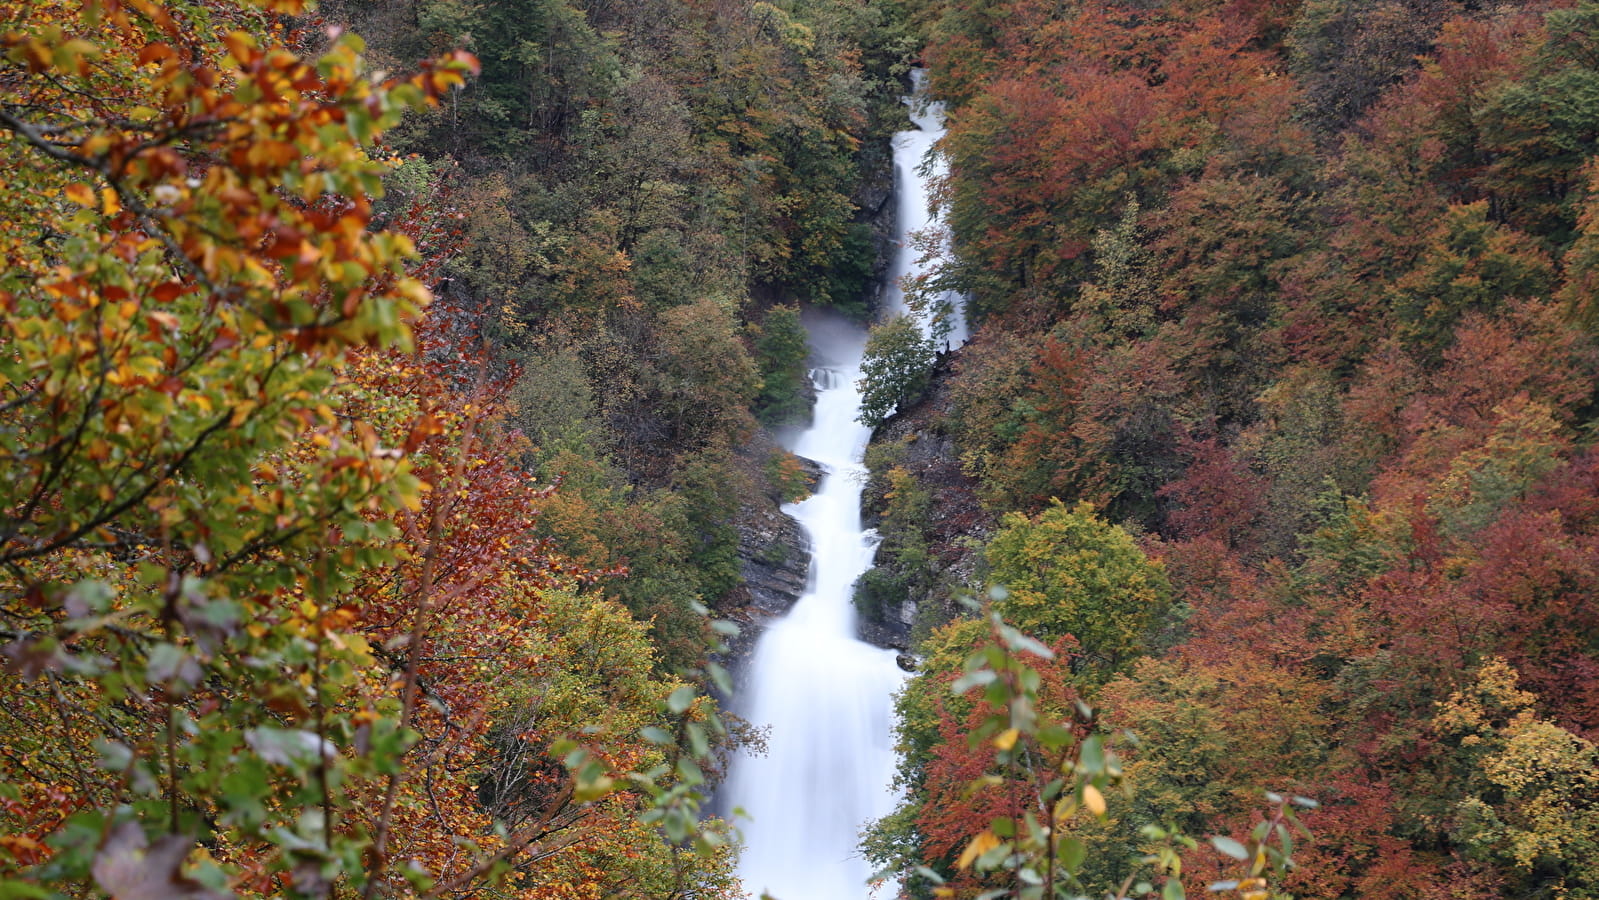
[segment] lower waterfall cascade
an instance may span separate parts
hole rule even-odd
[[[818,393],[813,422],[787,449],[822,465],[824,475],[814,495],[784,509],[800,523],[811,543],[810,587],[785,617],[772,623],[757,642],[736,707],[755,726],[769,728],[765,756],[741,755],[734,761],[725,792],[730,806],[748,816],[738,821],[744,844],[738,872],[746,892],[787,900],[848,900],[893,896],[894,886],[868,887],[872,869],[858,848],[860,829],[894,809],[893,697],[908,676],[897,666],[896,653],[857,640],[854,583],[871,565],[878,538],[861,524],[861,494],[866,475],[863,459],[871,431],[857,421],[864,333],[830,321],[811,325],[813,377]],[[924,72],[912,72],[915,92],[907,99],[916,128],[893,138],[901,247],[890,269],[884,304],[891,315],[907,312],[898,280],[920,272],[910,234],[931,228],[922,163],[942,132],[942,109],[924,100]],[[946,317],[945,341],[964,341],[966,329],[956,296],[940,298]]]

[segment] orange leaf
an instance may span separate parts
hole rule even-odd
[[[97,199],[93,190],[89,185],[81,183],[73,183],[65,188],[64,193],[67,198],[78,205],[88,208],[95,207]]]
[[[404,452],[410,453],[416,450],[428,437],[443,433],[443,428],[438,419],[429,413],[420,417],[412,427],[404,443]]]
[[[142,49],[137,59],[138,64],[145,65],[155,62],[177,58],[177,53],[170,45],[159,42],[151,42]]]
[[[235,30],[224,35],[222,39],[230,54],[242,67],[247,66],[258,56],[255,39],[247,32]]]
[[[969,868],[976,859],[989,850],[1001,844],[999,837],[992,830],[985,830],[974,836],[960,856],[958,862],[958,869],[963,870]]]

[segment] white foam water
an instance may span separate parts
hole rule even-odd
[[[785,508],[808,534],[813,553],[810,588],[787,615],[770,626],[757,644],[737,707],[753,724],[769,728],[767,754],[736,758],[725,791],[731,805],[749,817],[739,824],[745,841],[738,873],[747,892],[788,900],[854,900],[897,893],[894,885],[868,886],[873,871],[858,850],[862,826],[893,811],[893,696],[906,679],[892,652],[858,641],[852,596],[855,581],[870,567],[877,540],[861,523],[860,502],[865,473],[862,459],[871,432],[857,421],[864,334],[858,329],[810,328],[818,398],[812,425],[793,440],[791,451],[822,464],[825,474],[814,496]],[[921,271],[906,233],[937,227],[927,213],[927,185],[918,170],[942,130],[942,109],[914,95],[908,99],[917,128],[894,136],[902,246],[891,269],[887,300],[890,311],[905,311],[898,278]],[[950,343],[959,344],[967,333],[958,298],[951,296]],[[918,95],[924,78],[913,72]]]

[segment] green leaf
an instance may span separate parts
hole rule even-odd
[[[318,763],[320,753],[331,757],[335,751],[331,744],[308,731],[262,727],[245,731],[245,741],[263,761],[295,768],[312,766]]]
[[[1001,628],[1001,635],[1009,648],[1014,651],[1028,653],[1046,659],[1054,659],[1054,652],[1044,644],[1011,626],[1007,625]]]
[[[936,885],[944,885],[945,879],[934,870],[926,866],[918,865],[913,870],[922,877],[927,879]]]
[[[1074,736],[1070,729],[1058,724],[1051,723],[1043,726],[1039,729],[1036,738],[1042,747],[1049,750],[1056,749],[1069,745]]]
[[[226,812],[223,819],[227,823],[240,825],[248,829],[259,827],[266,819],[267,811],[262,803],[262,798],[268,796],[268,778],[263,766],[256,760],[243,760],[239,766],[224,777],[221,787]]]
[[[1014,850],[1011,842],[1005,841],[981,854],[976,861],[976,866],[979,871],[989,871],[997,867],[1007,859]]]
[[[997,674],[989,669],[981,669],[962,676],[951,685],[951,692],[956,695],[962,695],[974,687],[989,685],[996,680]]]
[[[690,723],[685,730],[689,738],[691,751],[697,758],[704,758],[710,755],[709,743],[704,728],[697,723]]]
[[[731,678],[725,667],[714,662],[706,664],[706,670],[716,688],[726,695],[730,695],[734,692]]]
[[[691,759],[685,757],[678,760],[676,768],[678,774],[685,784],[697,786],[705,782],[704,774],[698,765]]]
[[[103,739],[96,739],[91,743],[98,755],[98,763],[101,768],[114,772],[124,771],[129,766],[133,759],[133,753],[131,749],[119,742]]]
[[[1081,839],[1074,837],[1066,837],[1061,839],[1057,847],[1057,856],[1062,867],[1069,873],[1075,876],[1086,859],[1088,851],[1086,845]]]
[[[145,676],[151,684],[165,685],[177,693],[184,694],[202,678],[202,670],[192,656],[180,647],[166,642],[154,645],[149,655]]]
[[[1239,861],[1248,860],[1249,852],[1245,845],[1230,837],[1218,835],[1210,837],[1210,842],[1216,850]]]
[[[1180,879],[1173,877],[1167,880],[1162,890],[1162,900],[1184,900],[1186,895]]]
[[[685,685],[676,689],[669,695],[667,703],[671,712],[675,714],[681,714],[685,712],[693,705],[696,695],[695,689],[691,686]]]
[[[1097,775],[1105,770],[1105,760],[1102,737],[1095,733],[1084,740],[1079,753],[1079,767],[1083,771]]]

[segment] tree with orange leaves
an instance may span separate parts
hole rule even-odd
[[[476,67],[464,53],[424,65],[418,77],[377,83],[362,68],[359,39],[337,34],[317,59],[282,47],[281,27],[305,9],[299,1],[109,0],[68,7],[0,2],[1,217],[0,336],[0,717],[0,895],[149,897],[439,895],[498,884],[527,896],[615,896],[627,881],[659,894],[689,883],[708,896],[729,888],[722,838],[696,826],[700,764],[723,738],[712,706],[685,683],[658,675],[645,631],[618,606],[579,595],[590,576],[556,557],[532,529],[547,489],[529,484],[514,464],[516,435],[499,424],[497,381],[448,313],[419,319],[431,297],[420,276],[449,251],[448,219],[414,203],[395,232],[372,228],[386,167],[367,150],[407,107],[435,102]]]
[[[377,83],[362,70],[359,40],[340,35],[314,60],[272,43],[269,25],[304,4],[108,0],[77,5],[0,4],[0,214],[3,218],[0,341],[0,624],[7,738],[0,774],[7,894],[102,891],[117,897],[372,894],[383,882],[400,780],[427,771],[417,747],[431,674],[422,658],[447,591],[482,588],[437,550],[450,510],[426,506],[422,474],[439,490],[464,481],[473,459],[473,421],[370,416],[350,390],[361,346],[404,348],[429,292],[403,268],[414,247],[404,235],[368,230],[384,167],[363,149],[407,107],[436,101],[475,65],[463,54],[428,65],[415,78]],[[453,868],[430,859],[398,869],[421,892],[482,878],[509,855],[488,846]],[[385,570],[422,596],[398,643],[370,624],[382,592],[364,589]],[[458,449],[445,463],[429,463],[428,440],[451,437]],[[456,539],[457,556],[501,552]],[[393,684],[382,662],[406,654]],[[394,538],[424,534],[418,553]]]

